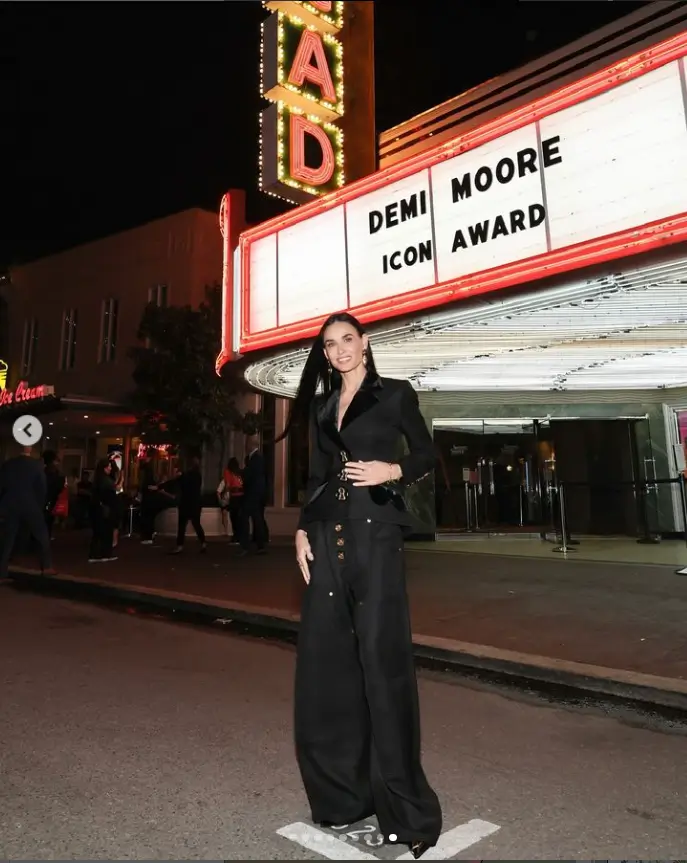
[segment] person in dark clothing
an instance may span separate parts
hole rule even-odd
[[[0,558],[0,577],[7,577],[9,564],[17,536],[21,528],[26,528],[39,545],[41,566],[44,573],[55,574],[52,568],[50,540],[44,515],[47,490],[46,475],[43,464],[39,460],[32,458],[31,447],[23,449],[23,454],[8,460],[0,468],[0,517],[4,518],[4,533]]]
[[[117,505],[116,485],[111,475],[112,467],[110,460],[105,458],[97,464],[91,500],[91,523],[93,533],[89,553],[89,563],[108,562],[118,559],[113,555],[113,534],[116,523]]]
[[[142,544],[152,545],[156,518],[161,509],[159,501],[158,487],[150,459],[142,459],[139,465],[140,524],[140,536]]]
[[[375,814],[385,845],[406,844],[415,860],[437,844],[442,832],[443,817],[440,802],[424,771],[421,759],[419,702],[405,578],[403,539],[414,531],[416,520],[403,492],[424,478],[431,479],[436,459],[432,435],[421,412],[417,393],[408,381],[381,377],[376,371],[369,337],[358,320],[347,313],[338,313],[325,320],[307,358],[282,440],[309,420],[312,441],[309,481],[295,539],[296,559],[305,583],[297,646],[295,701],[296,757],[315,823],[352,824]]]
[[[123,493],[124,475],[118,460],[118,453],[108,455],[111,469],[110,477],[115,487],[115,502],[113,514],[113,522],[114,526],[113,535],[113,548],[116,548],[118,544],[119,534],[124,516],[124,497]]]
[[[46,486],[46,498],[44,506],[44,516],[49,536],[52,537],[52,531],[55,519],[54,512],[58,499],[66,484],[66,479],[60,470],[60,463],[57,454],[52,450],[46,450],[43,454],[43,461],[45,466]]]
[[[177,478],[178,502],[178,525],[176,547],[172,553],[177,554],[183,551],[187,526],[190,521],[201,544],[201,551],[205,552],[207,548],[205,534],[201,524],[202,502],[202,476],[199,457],[193,457],[190,461],[189,467]]]
[[[240,513],[240,541],[243,554],[250,552],[251,526],[252,522],[252,535],[259,553],[265,553],[268,539],[268,528],[265,518],[264,512],[267,493],[267,477],[264,456],[259,450],[257,438],[249,440],[249,451],[243,476],[244,489],[243,504]]]

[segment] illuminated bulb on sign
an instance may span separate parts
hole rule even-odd
[[[343,24],[343,0],[322,5],[320,11],[315,4],[299,4],[302,14],[295,13],[293,4],[266,1],[262,4],[273,13],[261,26],[260,64],[261,94],[277,107],[277,111],[262,112],[260,118],[259,178],[260,188],[274,197],[294,203],[303,203],[303,196],[286,197],[288,187],[315,198],[344,185],[343,134],[332,123],[338,120],[344,111],[343,50],[342,43],[321,24],[327,20],[338,31]],[[320,144],[321,160],[319,167],[304,166],[304,138],[306,134]],[[293,124],[288,116],[284,125],[283,117],[288,112],[292,118],[294,113],[304,116],[305,122],[297,124],[299,140],[292,140]],[[273,145],[266,149],[266,134],[274,137]],[[284,189],[285,195],[270,186],[277,183]],[[273,62],[265,62],[266,54]],[[329,12],[322,12],[326,5]]]

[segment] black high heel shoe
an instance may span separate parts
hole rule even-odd
[[[410,843],[409,847],[414,859],[418,859],[431,847],[429,843],[425,841],[419,841]]]

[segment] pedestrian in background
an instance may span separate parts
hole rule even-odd
[[[267,477],[265,459],[259,447],[259,440],[256,434],[248,438],[248,453],[243,474],[243,498],[239,518],[240,529],[239,540],[241,544],[243,554],[249,553],[251,546],[251,537],[255,543],[258,553],[265,553],[269,536],[269,532],[265,517],[265,510],[267,490]]]
[[[217,490],[221,512],[223,529],[227,532],[228,528],[227,520],[229,519],[231,523],[232,534],[230,539],[232,543],[239,542],[241,524],[240,520],[244,494],[244,483],[241,469],[237,458],[231,456],[223,473],[223,477]]]
[[[117,548],[120,530],[124,516],[124,508],[125,504],[123,492],[124,480],[124,473],[121,467],[121,458],[118,453],[113,453],[108,457],[111,465],[110,476],[115,486],[115,492],[116,496],[115,500],[113,516],[114,527],[113,532],[113,548]]]
[[[112,477],[112,464],[109,458],[104,458],[99,461],[96,468],[91,499],[91,516],[92,538],[89,551],[89,563],[108,562],[118,560],[113,551],[113,536],[116,523],[117,503],[116,485]]]
[[[148,457],[141,459],[139,463],[139,490],[140,512],[140,534],[141,544],[152,545],[155,531],[155,520],[161,510],[159,489],[151,461]]]
[[[192,524],[201,546],[201,552],[205,552],[207,548],[206,537],[201,523],[202,507],[202,475],[200,457],[194,456],[190,459],[188,468],[178,477],[175,483],[178,493],[178,524],[176,546],[171,554],[180,554],[184,548],[186,530],[189,522]]]
[[[0,468],[0,515],[4,520],[4,529],[0,559],[0,577],[7,577],[9,564],[17,537],[21,529],[25,527],[39,546],[41,567],[44,573],[54,574],[52,567],[50,541],[45,515],[47,492],[46,473],[42,462],[32,457],[32,447],[24,447],[21,455],[4,462]]]

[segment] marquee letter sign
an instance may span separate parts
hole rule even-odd
[[[339,188],[344,183],[343,160],[343,133],[335,123],[343,116],[343,50],[338,35],[343,23],[343,0],[302,0],[269,0],[263,4],[272,12],[262,26],[261,61],[262,95],[273,104],[261,113],[261,170],[260,185],[263,190],[294,203],[304,203]]]

